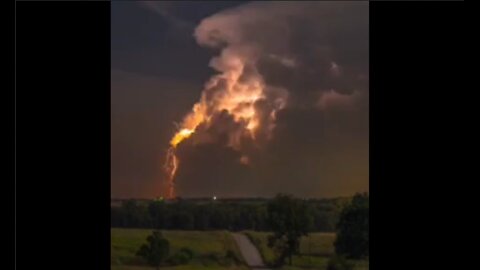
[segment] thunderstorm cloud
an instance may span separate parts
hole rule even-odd
[[[347,194],[368,189],[368,2],[257,2],[223,11],[204,19],[197,27],[194,34],[199,45],[218,49],[218,55],[210,61],[210,66],[222,75],[237,69],[241,62],[239,82],[245,85],[258,81],[264,82],[262,97],[254,101],[253,107],[259,117],[254,139],[245,134],[246,128],[225,110],[212,113],[212,119],[206,126],[200,125],[193,136],[186,140],[179,154],[181,164],[177,178],[179,193],[188,196],[208,196],[214,193],[225,196],[239,196],[252,194],[272,195],[278,192],[287,192],[307,196],[327,196]],[[210,110],[218,108],[227,92],[228,78],[219,78],[205,88],[205,102]],[[247,156],[247,165],[241,162],[241,156]]]

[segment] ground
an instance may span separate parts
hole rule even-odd
[[[265,264],[264,263],[261,255],[258,250],[255,246],[245,234],[241,233],[232,233],[233,236],[240,250],[244,260],[247,265],[252,268],[264,268]]]
[[[234,265],[233,263],[225,262],[224,258],[227,250],[231,250],[239,259],[242,259],[240,252],[230,233],[226,231],[198,232],[199,231],[162,231],[164,235],[170,242],[171,249],[170,254],[173,254],[180,249],[184,247],[190,248],[195,254],[194,258],[188,265],[184,265],[172,267],[162,267],[162,269],[188,270],[215,269],[245,270],[249,268],[239,265]],[[151,230],[141,229],[123,229],[111,228],[111,270],[148,270],[153,268],[147,267],[144,261],[135,255],[136,252],[142,244],[146,242],[146,238],[151,232]]]
[[[234,238],[232,233],[225,231],[163,231],[165,237],[170,241],[171,249],[171,255],[183,247],[188,247],[194,252],[195,256],[193,260],[187,265],[174,266],[160,268],[167,270],[214,270],[219,269],[242,270],[248,270],[248,267],[241,264],[237,265],[232,263],[226,264],[223,259],[227,251],[230,250],[239,258],[243,261],[243,258]],[[155,268],[145,266],[145,261],[134,255],[141,245],[146,242],[146,238],[151,232],[151,230],[141,229],[116,229],[111,229],[111,270],[151,270]],[[301,256],[294,256],[292,266],[285,266],[281,270],[303,270],[308,269],[325,270],[330,256],[334,254],[334,249],[333,245],[335,238],[335,233],[312,233],[307,237],[302,238],[300,246],[300,252]],[[267,245],[268,232],[258,232],[248,231],[244,233],[251,239],[253,243],[258,249],[266,263],[273,261],[274,255]],[[369,270],[369,265],[368,260],[355,261],[355,270]]]
[[[282,268],[286,270],[307,269],[317,269],[321,270],[326,269],[329,258],[334,254],[334,249],[335,233],[312,233],[307,237],[302,237],[300,245],[300,256],[294,256],[292,262],[292,266],[286,266]],[[249,237],[259,250],[266,263],[271,263],[274,259],[274,253],[267,245],[268,232],[258,232],[248,231],[244,233]],[[355,270],[369,270],[369,264],[368,260],[363,260],[361,261],[353,261],[355,264]]]

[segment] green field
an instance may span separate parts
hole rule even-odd
[[[187,265],[182,265],[166,267],[160,269],[173,270],[213,270],[220,269],[243,270],[248,270],[248,268],[242,264],[235,264],[225,260],[226,250],[231,250],[239,259],[243,261],[241,254],[230,233],[226,231],[162,231],[164,235],[170,242],[170,254],[173,254],[180,249],[184,247],[190,248],[195,254],[194,259]],[[135,256],[136,252],[151,232],[151,230],[143,229],[119,229],[115,228],[111,230],[111,270],[150,270],[155,269],[147,266],[143,259]],[[283,267],[282,270],[286,270],[315,269],[322,270],[326,269],[329,257],[334,254],[334,249],[333,245],[335,238],[335,233],[312,233],[307,237],[303,237],[300,244],[300,255],[293,256],[293,265]],[[248,231],[244,233],[252,240],[259,250],[266,262],[270,263],[274,261],[274,253],[267,245],[268,232],[258,232]],[[369,264],[367,260],[355,261],[355,270],[369,270]]]
[[[162,269],[180,270],[213,269],[227,269],[238,270],[249,269],[241,265],[236,265],[225,258],[226,253],[229,249],[235,254],[238,259],[243,260],[239,250],[230,234],[226,231],[213,231],[209,232],[187,231],[163,231],[164,236],[170,241],[170,254],[173,254],[180,249],[184,247],[190,248],[194,253],[194,259],[187,265],[183,265],[168,267],[162,267]],[[142,244],[146,242],[146,238],[151,232],[151,230],[143,229],[125,229],[111,228],[111,270],[148,270],[153,268],[146,266],[144,260],[134,255]]]
[[[334,249],[335,233],[310,233],[308,237],[302,237],[300,244],[300,254],[293,257],[292,262],[292,266],[286,266],[282,268],[286,270],[303,269],[320,269],[318,270],[326,269],[328,262],[330,256],[334,255]],[[266,263],[273,263],[275,256],[272,250],[267,246],[269,233],[265,232],[258,232],[248,231],[244,233],[249,237],[259,250]],[[367,260],[363,260],[361,261],[353,261],[355,264],[355,270],[369,270],[369,264]]]
[[[190,265],[186,265],[167,267],[161,267],[162,270],[223,270],[227,269],[232,270],[249,270],[249,268],[242,266],[230,266],[230,267],[215,265],[206,266],[199,264],[188,264]],[[155,268],[146,266],[126,266],[128,265],[121,266],[115,265],[111,265],[111,270],[156,270]]]

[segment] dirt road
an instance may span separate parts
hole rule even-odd
[[[259,269],[267,269],[258,250],[257,249],[253,244],[248,237],[243,234],[239,233],[232,233],[235,240],[240,249],[241,252],[247,264],[252,270]]]

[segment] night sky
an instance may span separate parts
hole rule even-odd
[[[264,82],[264,96],[253,104],[260,124],[255,131],[255,140],[245,135],[245,127],[226,111],[214,111],[210,123],[199,125],[194,135],[180,144],[177,149],[180,164],[176,177],[177,194],[182,197],[244,197],[271,196],[281,191],[304,197],[329,197],[349,195],[368,190],[369,165],[368,82],[368,2],[288,2],[202,1],[156,2],[112,1],[111,7],[111,198],[151,198],[164,194],[166,177],[163,168],[169,143],[184,118],[205,91],[209,107],[214,107],[219,96],[223,96],[225,84],[220,81],[214,88],[206,85],[211,77],[229,68],[231,56],[241,55],[247,63],[239,80],[246,84],[259,78]],[[248,156],[248,165],[239,161],[243,156]],[[282,106],[276,104],[278,100],[285,100]],[[239,142],[232,147],[232,138]],[[211,62],[214,57],[218,58],[216,64]]]

